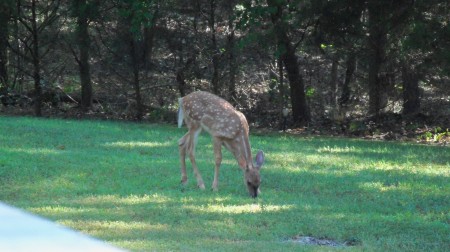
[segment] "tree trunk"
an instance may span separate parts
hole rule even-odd
[[[220,91],[219,82],[219,56],[217,44],[215,25],[215,13],[216,5],[215,0],[210,0],[210,13],[209,24],[211,32],[211,42],[212,58],[213,70],[211,83],[212,85],[212,89],[213,93],[218,95]]]
[[[139,75],[139,59],[137,50],[136,45],[136,41],[132,35],[131,34],[130,43],[130,47],[131,61],[133,72],[133,85],[135,93],[136,107],[136,119],[140,121],[141,119],[142,121],[143,111],[143,106],[142,104],[141,93]]]
[[[177,70],[176,76],[176,80],[178,84],[178,89],[181,97],[184,97],[186,94],[186,86],[187,86],[184,75],[184,68],[181,68]]]
[[[329,105],[332,107],[330,108],[335,108],[337,107],[337,103],[338,77],[338,58],[337,56],[333,56],[332,65],[330,75],[329,87],[331,92],[330,93],[330,100]]]
[[[229,34],[228,39],[228,53],[229,73],[229,77],[228,90],[230,101],[232,101],[237,98],[236,97],[236,69],[235,48],[235,38],[234,31],[233,31]]]
[[[287,101],[286,89],[284,85],[283,62],[282,58],[280,57],[278,57],[277,61],[278,71],[279,87],[279,91],[280,111],[281,111],[288,106]]]
[[[32,14],[31,22],[32,26],[32,60],[33,68],[34,90],[34,105],[35,115],[39,117],[42,116],[42,92],[40,70],[40,59],[39,48],[38,35],[39,31],[37,26],[36,1],[37,0],[33,0],[31,8]]]
[[[18,17],[21,17],[21,11],[22,7],[21,5],[21,1],[16,1],[15,12],[13,15],[17,16],[14,18],[13,35],[14,39],[13,40],[14,42],[13,49],[16,53],[15,54],[14,60],[16,65],[16,67],[12,69],[12,75],[13,79],[11,81],[12,87],[13,87],[19,91],[17,92],[23,92],[23,84],[24,76],[23,72],[18,69],[23,69],[23,63],[21,50],[22,51],[21,47],[21,43],[19,33],[19,24],[20,22]]]
[[[155,34],[156,30],[156,24],[158,16],[159,11],[157,8],[153,14],[153,16],[151,20],[151,24],[149,26],[145,26],[143,30],[144,34],[144,48],[143,57],[144,67],[146,70],[150,70],[151,62],[153,53],[154,41]]]
[[[387,33],[384,20],[385,16],[384,6],[378,3],[373,3],[368,6],[369,16],[369,28],[368,45],[369,68],[368,72],[369,96],[369,114],[379,116],[383,107],[383,86],[380,80],[380,76],[379,76],[382,65],[385,59],[385,50],[387,42]]]
[[[413,115],[419,113],[420,107],[420,101],[419,78],[419,74],[415,70],[404,64],[402,68],[403,95],[403,114],[408,115]]]
[[[89,27],[87,15],[85,8],[87,4],[85,0],[77,0],[77,8],[78,6],[77,15],[77,32],[78,44],[80,56],[78,63],[79,67],[80,78],[81,84],[81,107],[83,111],[87,111],[91,108],[92,104],[92,86],[90,72],[89,58],[89,54],[90,42],[88,29]]]
[[[153,24],[149,27],[144,27],[143,31],[144,33],[144,50],[143,55],[144,59],[143,60],[145,69],[150,69],[151,64],[151,60],[153,52],[154,40],[155,27]]]
[[[230,0],[228,3],[228,13],[229,11],[228,20],[228,27],[230,32],[228,35],[227,48],[228,46],[228,54],[229,76],[228,91],[229,101],[233,102],[236,98],[236,66],[235,49],[236,51],[235,44],[235,35],[233,21],[233,10],[235,3],[234,4],[235,1]]]
[[[287,73],[289,81],[290,89],[291,102],[292,106],[292,114],[294,123],[304,125],[310,121],[310,114],[309,109],[307,105],[305,92],[304,87],[303,77],[300,73],[298,60],[294,50],[291,48],[290,43],[287,45],[288,49],[282,57]]]
[[[9,77],[8,79],[8,69],[7,71],[8,61],[7,46],[9,31],[8,27],[9,27],[8,23],[10,16],[11,12],[11,8],[7,2],[1,2],[0,5],[0,95],[8,93],[9,82],[8,84]]]
[[[348,56],[346,63],[346,70],[344,83],[343,83],[341,96],[339,99],[339,105],[342,109],[342,107],[346,107],[350,99],[351,93],[350,86],[351,80],[352,82],[353,75],[356,69],[356,56],[352,53],[351,52]]]

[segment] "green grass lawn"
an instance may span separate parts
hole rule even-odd
[[[372,251],[450,251],[450,149],[446,147],[427,146],[408,143],[376,142],[342,138],[301,137],[279,134],[251,136],[253,150],[263,149],[266,154],[266,162],[261,171],[262,176],[261,195],[256,200],[248,197],[242,173],[233,157],[225,150],[218,193],[210,190],[214,171],[213,153],[209,135],[200,136],[197,152],[197,161],[208,189],[204,191],[197,189],[189,161],[189,184],[181,187],[177,141],[187,130],[170,125],[141,124],[117,122],[57,120],[0,116],[0,200],[38,214],[106,241],[114,245],[134,251],[325,251],[331,250]],[[304,245],[291,241],[295,236],[311,236],[354,245],[347,247],[329,247]]]

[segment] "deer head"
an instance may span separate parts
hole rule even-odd
[[[257,197],[260,191],[259,192],[259,187],[261,182],[260,175],[259,171],[264,161],[264,153],[261,151],[259,151],[256,156],[256,165],[255,165],[251,168],[247,167],[245,170],[244,175],[245,183],[246,183],[249,194],[253,197]]]

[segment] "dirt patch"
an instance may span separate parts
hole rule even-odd
[[[337,247],[354,246],[359,244],[359,243],[356,239],[352,239],[342,242],[338,242],[334,240],[325,238],[320,238],[309,236],[303,236],[299,235],[292,238],[291,241],[303,245],[325,246],[332,247]]]

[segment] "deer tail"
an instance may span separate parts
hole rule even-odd
[[[181,128],[183,123],[184,115],[184,113],[182,105],[183,98],[179,98],[179,102],[178,117],[178,128]]]

